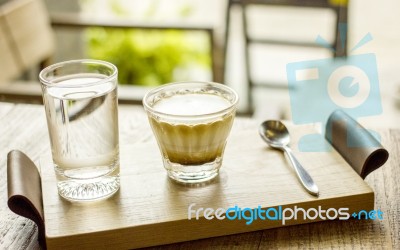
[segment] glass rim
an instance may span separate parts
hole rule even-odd
[[[181,119],[188,118],[204,118],[216,116],[224,114],[229,112],[235,108],[239,100],[239,97],[235,90],[223,84],[209,81],[181,81],[179,82],[175,82],[164,84],[160,86],[153,89],[146,93],[142,100],[143,106],[146,111],[159,116],[173,118]],[[199,84],[210,85],[216,88],[225,90],[230,93],[234,96],[233,101],[228,107],[217,111],[204,114],[184,115],[164,113],[156,110],[148,104],[147,100],[149,96],[161,91],[165,89],[174,86],[181,85],[194,84]]]
[[[100,60],[92,59],[78,59],[76,60],[70,60],[56,63],[46,67],[39,73],[39,79],[42,85],[44,85],[48,87],[67,88],[73,88],[88,87],[97,85],[105,83],[109,81],[113,78],[116,78],[118,71],[117,67],[113,64],[109,62]],[[68,84],[54,84],[53,81],[47,79],[44,75],[58,68],[62,67],[66,65],[79,64],[83,64],[85,63],[89,63],[96,64],[102,66],[108,67],[109,68],[113,71],[111,75],[99,80],[100,81],[95,81],[72,86]]]

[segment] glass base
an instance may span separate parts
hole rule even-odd
[[[68,200],[73,202],[80,201],[96,201],[106,199],[115,194],[119,190],[120,184],[119,177],[100,177],[99,180],[87,182],[81,180],[77,180],[61,181],[57,183],[59,195],[64,198]]]
[[[60,196],[67,200],[74,202],[89,202],[103,200],[108,198],[115,194],[119,190],[120,184],[119,170],[119,166],[116,166],[112,171],[102,176],[96,178],[82,179],[67,178],[65,175],[57,175],[58,183],[57,181],[58,192]]]
[[[174,163],[169,161],[168,159],[164,159],[164,166],[166,169],[169,177],[175,181],[182,183],[200,183],[204,182],[209,181],[218,176],[219,170],[222,164],[222,158],[218,157],[212,162],[207,163],[200,165],[182,165],[178,163]]]

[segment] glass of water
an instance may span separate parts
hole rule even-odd
[[[117,96],[117,68],[111,63],[96,60],[84,59],[63,62],[52,65],[41,71],[39,76],[41,83],[51,145],[52,155],[57,180],[58,194],[69,201],[91,201],[105,199],[118,191],[120,185],[119,176],[119,148]]]

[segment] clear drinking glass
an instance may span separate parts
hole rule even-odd
[[[52,65],[41,71],[39,76],[42,87],[43,98],[46,114],[51,146],[53,161],[57,178],[58,191],[61,196],[70,201],[90,201],[104,199],[118,191],[120,183],[119,178],[119,144],[117,98],[117,68],[111,63],[95,60],[84,59],[63,62]]]
[[[143,100],[144,107],[148,115],[149,121],[159,146],[162,156],[164,166],[168,173],[169,177],[179,182],[188,183],[196,183],[209,180],[217,176],[222,163],[225,146],[234,120],[238,98],[236,92],[223,84],[207,82],[181,82],[177,83],[167,84],[153,90],[146,94]]]

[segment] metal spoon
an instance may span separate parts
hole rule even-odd
[[[287,146],[290,142],[290,138],[288,130],[282,122],[275,120],[269,120],[262,123],[259,128],[259,133],[263,140],[269,145],[274,148],[280,149],[286,153],[301,183],[307,191],[311,194],[315,196],[319,196],[319,190],[317,186],[314,182],[311,177],[294,156],[291,151],[291,149]]]

